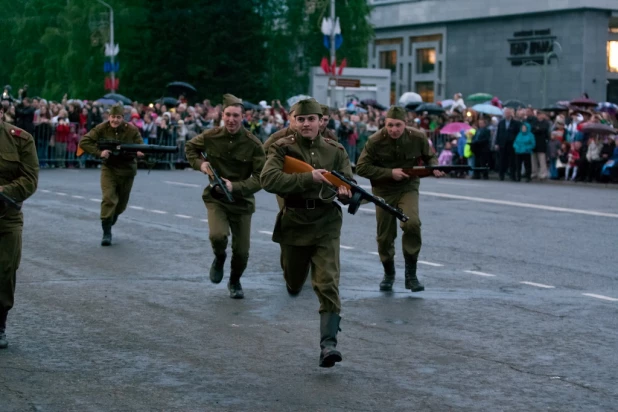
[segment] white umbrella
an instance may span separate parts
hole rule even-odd
[[[503,111],[499,108],[492,105],[486,104],[478,104],[474,106],[473,105],[472,110],[482,113],[495,116],[503,116]]]
[[[310,97],[312,96],[302,95],[297,95],[287,99],[287,102],[290,107],[295,104],[299,101],[312,98]]]
[[[406,92],[400,97],[399,102],[402,106],[405,106],[410,103],[421,103],[423,102],[422,98],[419,94],[412,92]]]
[[[440,105],[445,109],[446,109],[454,105],[455,103],[455,101],[451,99],[447,99],[442,101],[441,100]]]

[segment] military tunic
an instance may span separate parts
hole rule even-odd
[[[348,157],[343,146],[330,139],[325,139],[320,135],[313,141],[299,136],[286,137],[279,140],[270,147],[267,160],[261,178],[262,186],[269,192],[279,194],[289,205],[293,201],[296,206],[303,204],[307,207],[290,207],[286,205],[277,216],[273,237],[273,241],[281,244],[284,275],[288,288],[293,291],[300,291],[306,279],[309,267],[311,267],[313,288],[320,301],[320,313],[330,312],[340,313],[340,303],[338,290],[340,270],[339,256],[342,219],[341,208],[332,201],[332,191],[322,190],[322,185],[313,182],[312,173],[287,174],[282,172],[285,156],[290,156],[308,163],[316,169],[338,170],[351,179],[353,175]],[[331,197],[331,202],[321,202],[320,191],[323,197]]]
[[[213,250],[216,255],[224,254],[227,246],[230,229],[232,233],[232,269],[241,272],[245,269],[249,257],[251,216],[255,211],[255,202],[254,193],[261,191],[260,174],[264,165],[265,157],[261,141],[243,127],[234,135],[230,134],[225,127],[218,127],[206,131],[187,142],[185,148],[187,159],[195,170],[199,170],[203,162],[201,151],[207,156],[208,161],[217,171],[220,177],[230,180],[232,184],[232,192],[235,202],[230,204],[225,198],[211,194],[212,186],[205,187],[202,198],[208,211],[209,236]]]
[[[400,223],[403,233],[402,242],[404,254],[416,260],[420,252],[422,242],[418,203],[420,178],[416,177],[395,181],[392,177],[392,170],[396,168],[411,168],[419,165],[421,160],[428,165],[437,165],[437,160],[423,131],[407,127],[400,139],[391,139],[385,127],[369,137],[357,164],[356,172],[360,176],[370,179],[374,195],[381,197],[393,207],[399,207],[409,217],[409,221]],[[395,248],[394,244],[397,234],[397,219],[380,208],[376,208],[377,232],[378,253],[382,262],[393,261],[395,254]]]
[[[31,196],[36,190],[38,183],[39,164],[33,137],[25,131],[0,120],[0,184],[3,188],[3,193],[18,202],[22,202]],[[23,212],[8,208],[0,202],[0,322],[4,322],[6,314],[13,306],[16,281],[16,272],[19,266],[21,258],[23,217]],[[4,329],[4,325],[0,325],[0,329]]]
[[[103,159],[101,170],[101,180],[102,198],[100,218],[105,221],[114,219],[126,210],[135,175],[137,174],[137,162],[134,156],[118,156],[110,155],[109,159]],[[107,121],[90,130],[80,141],[79,146],[87,153],[100,157],[102,151],[97,146],[98,141],[112,140],[127,144],[144,144],[138,128],[123,121],[116,129]]]

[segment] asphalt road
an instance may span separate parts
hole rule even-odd
[[[309,286],[297,299],[287,295],[279,266],[278,245],[270,241],[277,207],[273,194],[258,192],[249,267],[242,280],[246,298],[240,301],[229,299],[225,283],[211,285],[207,273],[212,257],[201,194],[206,177],[192,171],[139,171],[128,209],[114,229],[114,246],[102,249],[98,216],[100,195],[98,170],[42,170],[38,192],[26,203],[22,266],[18,274],[17,303],[9,318],[10,349],[0,352],[0,411],[413,411],[618,411],[618,207],[618,189],[594,186],[515,183],[426,178],[421,185],[421,214],[424,242],[419,273],[427,291],[413,294],[403,288],[403,260],[398,247],[396,292],[389,294],[377,291],[382,272],[375,246],[375,213],[369,204],[353,216],[345,213],[341,257],[342,330],[338,341],[345,360],[332,369],[318,368],[319,340],[318,300]]]

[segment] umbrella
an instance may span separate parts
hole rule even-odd
[[[525,108],[526,106],[526,104],[518,100],[513,99],[506,101],[503,105],[503,107],[506,107],[514,109]]]
[[[112,99],[101,98],[97,100],[94,102],[104,106],[109,106],[117,104],[117,101]]]
[[[469,95],[466,100],[474,102],[482,102],[493,99],[493,95],[486,93],[477,93],[475,94]]]
[[[594,107],[598,105],[598,103],[597,102],[590,99],[589,98],[581,97],[570,101],[570,104],[574,106],[587,107]]]
[[[242,100],[242,104],[246,110],[256,110],[258,111],[263,109],[262,106],[254,104],[248,101],[244,100]]]
[[[176,81],[170,83],[166,85],[168,92],[173,95],[178,95],[185,94],[183,95],[192,94],[196,94],[197,92],[196,88],[190,84],[185,82]]]
[[[541,111],[548,112],[565,112],[569,110],[569,108],[565,106],[559,104],[555,104],[542,109],[541,110]]]
[[[380,104],[374,99],[365,99],[360,102],[360,105],[364,107],[365,109],[367,106],[371,106],[379,110],[386,110],[386,107]]]
[[[156,100],[155,103],[159,103],[163,104],[167,106],[176,106],[179,104],[179,100],[175,98],[171,97],[163,97],[161,98]]]
[[[479,113],[482,113],[495,116],[503,116],[503,111],[499,108],[495,106],[488,104],[478,104],[474,106],[471,109]]]
[[[472,128],[469,124],[460,122],[454,122],[452,123],[446,124],[440,131],[441,134],[457,134],[458,136],[461,130],[466,131]]]
[[[302,100],[309,99],[312,97],[310,96],[309,96],[301,94],[302,95],[297,95],[289,98],[288,100],[287,98],[287,102],[290,107]]]
[[[81,100],[75,99],[71,99],[67,101],[67,104],[71,104],[78,105],[81,107],[83,106],[83,102]]]
[[[614,113],[618,112],[618,105],[615,104],[610,102],[601,102],[603,103],[599,103],[596,109],[596,111],[603,112]]]
[[[410,111],[416,111],[417,107],[423,104],[422,102],[414,102],[406,104],[405,108]]]
[[[447,99],[440,102],[439,103],[444,109],[448,108],[454,105],[455,103],[455,101],[451,99]]]
[[[421,103],[423,102],[422,98],[419,94],[412,92],[406,92],[400,97],[399,102],[402,106],[405,106],[410,103]]]
[[[109,93],[105,95],[104,94],[103,98],[113,100],[117,102],[121,102],[124,104],[132,104],[132,100],[120,94],[114,93]]]
[[[618,130],[615,129],[611,126],[606,124],[600,123],[592,123],[588,122],[583,125],[581,129],[583,133],[592,133],[604,135],[609,135],[618,134]]]
[[[436,104],[428,103],[423,103],[415,108],[414,111],[418,113],[424,112],[426,112],[429,114],[441,114],[445,112],[444,108],[441,107]]]

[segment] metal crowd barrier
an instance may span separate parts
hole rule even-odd
[[[76,153],[78,145],[86,131],[76,123],[70,123],[70,133],[66,142],[56,142],[56,129],[53,124],[45,123],[35,124],[34,136],[40,168],[100,168],[101,160],[87,153],[77,158]],[[166,169],[183,168],[187,166],[184,148],[185,142],[177,142],[177,126],[170,126],[167,133],[161,134],[155,139],[145,139],[144,143],[179,147],[179,152],[174,154],[166,154],[158,155],[154,158],[144,161],[138,160],[138,168],[144,168],[152,167],[152,162],[156,163],[153,168],[160,169]]]

